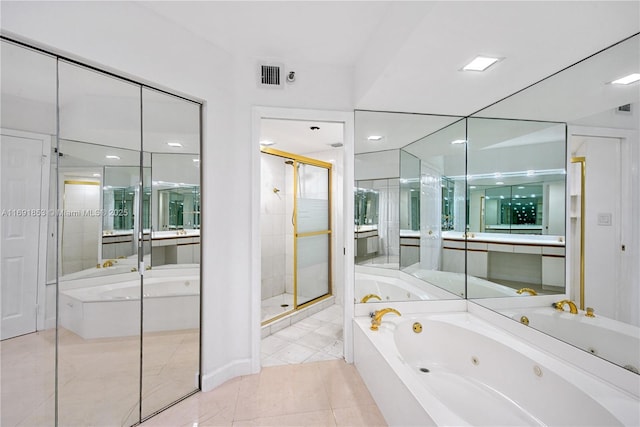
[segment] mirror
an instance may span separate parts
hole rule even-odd
[[[467,122],[467,221],[466,234],[467,248],[474,253],[467,252],[467,271],[470,276],[467,288],[468,298],[517,296],[520,289],[531,289],[538,294],[564,293],[565,220],[566,128],[564,124],[531,121],[469,118]],[[476,283],[476,277],[497,285],[488,287],[486,282]]]
[[[142,327],[142,367],[141,414],[143,419],[166,407],[181,398],[199,389],[200,345],[200,255],[201,251],[200,170],[200,104],[144,87],[142,91],[143,113],[143,153],[144,171],[142,189],[145,203],[150,202],[147,217],[143,219],[145,271],[142,289],[144,312]]]
[[[459,274],[455,281],[436,276],[440,269],[439,249],[434,248],[435,239],[440,239],[441,209],[433,207],[432,201],[441,203],[442,193],[440,185],[441,173],[436,182],[429,177],[429,164],[421,157],[422,153],[419,146],[428,151],[431,147],[427,141],[432,135],[458,121],[460,117],[366,111],[356,111],[355,130],[355,196],[356,303],[365,303],[455,298],[464,293],[464,276]],[[447,209],[454,207],[453,195],[446,194]],[[434,152],[433,156],[436,164],[444,160]],[[464,170],[464,150],[460,161]],[[464,189],[459,193],[464,201]],[[453,295],[450,290],[455,288],[457,292]],[[464,204],[461,217],[464,218]]]
[[[464,269],[465,263],[464,242],[458,241],[464,232],[466,211],[464,201],[466,121],[456,117],[451,124],[429,134],[402,148],[403,155],[401,169],[408,184],[417,185],[420,201],[419,239],[418,248],[419,252],[417,260],[413,257],[403,260],[403,271],[411,275],[460,297],[466,297]],[[401,204],[401,218],[413,215],[413,212],[403,213],[411,205]]]
[[[533,135],[546,140],[552,131],[560,137],[564,130],[553,124],[544,125],[542,121],[566,122],[567,126],[567,212],[562,214],[566,219],[566,243],[571,250],[566,264],[569,272],[567,287],[555,300],[566,298],[576,302],[578,313],[558,312],[549,306],[549,298],[503,299],[473,300],[517,320],[526,315],[530,326],[636,373],[640,365],[640,298],[637,281],[640,274],[637,261],[640,236],[637,225],[638,211],[638,175],[631,172],[639,163],[638,138],[640,83],[614,84],[615,80],[640,71],[640,36],[635,35],[477,113],[478,118],[470,118],[470,145],[474,134],[486,135],[504,131],[511,122],[541,127]],[[542,237],[562,236],[564,230],[560,218],[560,175],[550,174],[543,177],[514,183],[503,180],[513,191],[513,185],[543,185],[542,218],[535,221],[542,224]],[[563,274],[559,260],[563,253],[557,246],[554,257],[542,257],[543,266],[558,280]],[[560,169],[560,152],[552,157],[540,160],[557,162],[539,168]],[[470,208],[488,190],[477,185],[478,195],[470,191]],[[533,156],[533,152],[522,151],[516,159]],[[470,214],[470,226],[477,231],[481,221],[473,222]],[[523,193],[510,192],[512,205],[516,195],[522,200]],[[498,169],[478,169],[478,173],[494,172]],[[494,130],[482,133],[488,122]],[[526,150],[526,145],[517,146],[514,142],[513,149]],[[496,117],[509,120],[490,120]],[[542,210],[536,206],[536,215]],[[545,194],[549,203],[544,203]]]
[[[2,319],[1,370],[3,384],[11,393],[2,393],[1,425],[134,425],[199,389],[200,315],[200,104],[153,89],[3,40],[2,45],[2,220]],[[169,221],[165,231],[158,231],[161,215]],[[167,210],[158,207],[161,199]]]
[[[0,398],[0,425],[55,425],[56,339],[56,243],[57,239],[56,216],[48,213],[56,211],[56,193],[57,159],[54,152],[56,128],[56,58],[52,56],[2,40],[0,50],[1,132],[0,151],[0,203],[3,213],[0,222],[1,283],[0,374],[2,381],[2,392]],[[19,215],[24,208],[41,214],[27,216]]]
[[[110,177],[118,176],[128,186],[140,183],[140,86],[68,62],[58,61],[60,138],[58,147],[59,205],[64,214],[60,221],[58,348],[58,424],[63,425],[84,425],[100,423],[130,425],[136,423],[139,401],[140,319],[141,315],[140,288],[140,277],[131,270],[137,265],[137,258],[130,258],[138,246],[136,224],[122,236],[128,251],[116,258],[106,258],[101,249],[103,217],[118,217],[126,214],[103,206],[104,171],[110,167],[116,167]]]

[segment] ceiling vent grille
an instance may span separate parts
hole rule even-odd
[[[617,112],[626,113],[631,113],[631,104],[626,104],[621,106],[620,106],[617,108]]]
[[[283,69],[284,67],[280,64],[259,64],[259,80],[258,82],[260,87],[281,88],[283,87]]]

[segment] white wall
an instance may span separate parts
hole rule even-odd
[[[351,70],[339,67],[286,62],[286,58],[277,58],[296,71],[296,83],[281,91],[257,89],[255,77],[256,58],[243,57],[241,52],[230,53],[196,37],[189,30],[180,27],[134,3],[122,2],[3,2],[1,23],[4,34],[17,37],[111,71],[204,101],[204,138],[201,156],[203,181],[202,207],[203,211],[203,302],[202,361],[203,389],[208,390],[235,376],[248,373],[256,369],[250,364],[257,347],[252,344],[260,315],[252,312],[251,280],[253,267],[251,263],[251,211],[260,207],[253,205],[251,196],[252,170],[246,166],[251,164],[252,151],[259,148],[251,145],[251,106],[256,105],[349,111],[353,109]],[[214,327],[219,324],[234,325],[228,328]]]

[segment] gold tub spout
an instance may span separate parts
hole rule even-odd
[[[570,309],[570,313],[573,314],[577,314],[578,312],[577,308],[574,302],[573,302],[569,300],[562,300],[554,304],[555,308],[560,311],[564,311],[563,306],[568,303]]]
[[[522,294],[525,292],[529,293],[530,295],[535,296],[537,295],[537,292],[534,290],[530,288],[522,288],[517,291],[518,294]]]
[[[110,260],[105,261],[102,265],[104,268],[113,266],[117,261],[113,260],[110,259]]]
[[[374,294],[367,294],[362,298],[360,302],[362,303],[366,303],[369,299],[374,298],[376,298],[381,301],[382,300],[378,295]]]
[[[399,316],[401,316],[400,312],[392,308],[387,308],[379,310],[378,310],[372,313],[372,316],[371,325],[370,329],[376,331],[379,327],[381,323],[383,316],[388,313],[394,313]]]

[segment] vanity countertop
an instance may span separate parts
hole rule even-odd
[[[355,227],[355,232],[357,233],[362,232],[377,231],[377,224],[373,224],[375,225],[360,225]]]
[[[467,241],[471,241],[487,243],[510,244],[535,245],[565,247],[564,236],[548,235],[528,235],[518,234],[469,232]],[[464,232],[446,231],[442,233],[442,238],[446,240],[465,240]]]

